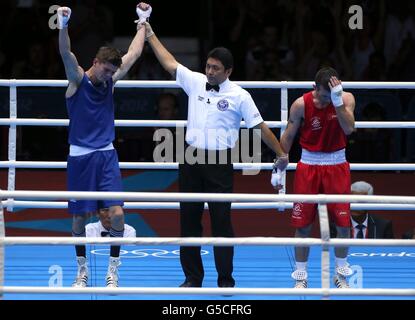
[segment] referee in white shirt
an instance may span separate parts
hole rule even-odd
[[[264,122],[254,102],[249,93],[228,79],[232,72],[233,66],[233,58],[231,52],[225,48],[215,48],[208,55],[206,63],[205,75],[190,70],[177,62],[156,37],[150,25],[146,22],[146,37],[157,58],[166,71],[176,78],[176,82],[181,86],[188,96],[188,118],[186,136],[187,148],[193,148],[198,154],[202,154],[202,162],[190,163],[185,160],[179,164],[179,188],[181,192],[233,193],[233,168],[231,158],[231,150],[235,145],[239,135],[240,123],[242,118],[246,121],[247,127],[260,129],[262,140],[277,154],[275,166],[284,171],[288,163],[288,157],[282,149],[276,137]],[[180,247],[180,260],[185,276],[185,280],[180,287],[202,287],[204,272],[200,251],[200,247]],[[194,203],[182,202],[180,208],[181,237],[201,237],[203,229],[201,222],[204,206],[203,202]],[[209,207],[212,229],[212,236],[217,237],[234,237],[230,214],[232,203],[216,202],[209,202]],[[218,275],[217,283],[219,287],[234,287],[235,281],[232,276],[233,268],[233,247],[214,247],[215,262]],[[224,155],[227,155],[225,163],[211,162],[212,157],[217,160],[222,160]],[[190,152],[186,149],[185,155]]]
[[[99,209],[99,221],[95,223],[90,223],[85,226],[86,237],[110,237],[111,220],[110,215],[108,209]],[[127,224],[124,224],[124,237],[131,237],[136,238],[136,230],[131,226]]]

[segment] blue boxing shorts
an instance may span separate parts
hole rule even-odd
[[[118,192],[122,191],[122,180],[118,160],[117,152],[114,150],[98,151],[79,156],[68,156],[67,167],[67,185],[68,191],[105,191]],[[83,214],[96,211],[101,208],[108,208],[112,206],[122,206],[125,204],[120,200],[74,200],[70,199],[68,203],[69,213],[74,214]]]

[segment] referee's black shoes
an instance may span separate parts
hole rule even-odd
[[[189,280],[185,280],[179,287],[187,288],[190,287],[202,287],[202,285],[197,283],[195,283]],[[218,287],[226,288],[227,287],[232,288],[236,285],[233,282],[223,281],[218,284]]]
[[[189,280],[185,280],[179,287],[185,288],[194,287],[202,287],[202,285],[201,284],[195,283]]]
[[[230,281],[222,281],[218,283],[218,287],[223,288],[231,288],[235,287],[235,283]],[[226,297],[230,297],[233,295],[229,294],[224,294],[222,296]]]
[[[218,286],[219,287],[225,288],[228,287],[232,288],[236,285],[232,282],[228,281],[223,281],[219,283]]]

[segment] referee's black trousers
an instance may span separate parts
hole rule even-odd
[[[227,164],[179,164],[179,187],[181,192],[214,193],[233,193],[233,167],[229,155]],[[181,237],[202,237],[203,232],[202,217],[204,206],[204,202],[180,202],[180,215]],[[208,205],[210,214],[212,233],[212,237],[233,237],[234,235],[231,220],[231,202],[209,202]],[[192,247],[184,246],[180,248],[180,260],[187,281],[197,286],[201,286],[203,281],[204,271],[201,256],[201,247]],[[214,254],[216,269],[218,273],[218,286],[233,286],[235,282],[232,276],[234,248],[232,247],[214,247]]]

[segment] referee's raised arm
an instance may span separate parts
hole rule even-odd
[[[145,23],[146,29],[146,38],[148,42],[152,48],[158,60],[165,70],[171,74],[174,78],[176,76],[176,72],[178,65],[178,63],[174,57],[163,45],[159,40],[152,29],[151,25],[147,22]]]

